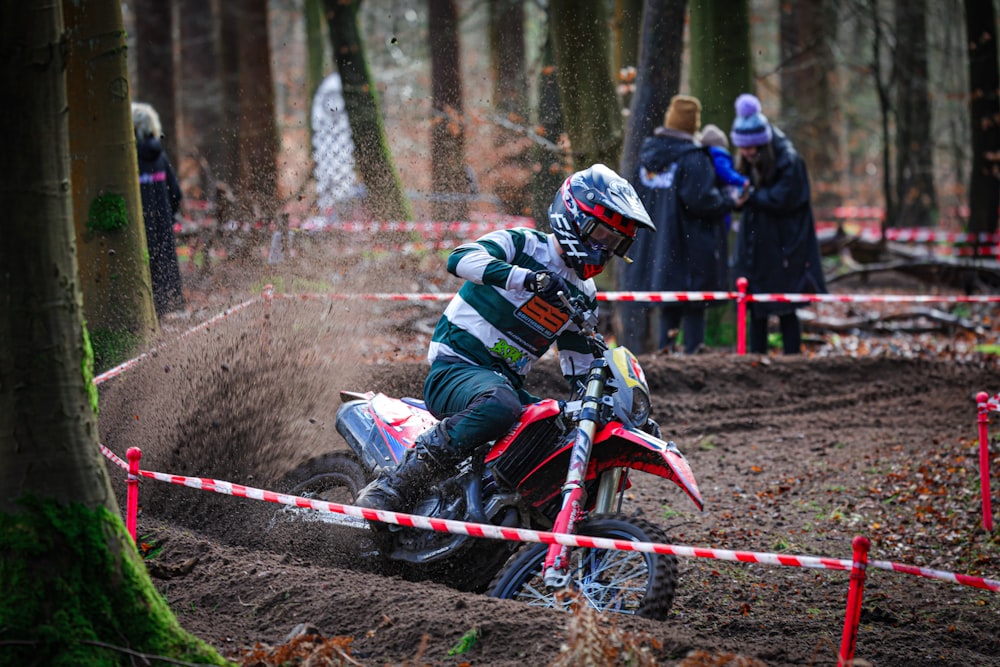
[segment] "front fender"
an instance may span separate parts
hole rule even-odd
[[[623,467],[632,468],[668,479],[681,487],[697,506],[702,511],[704,504],[694,475],[686,459],[673,441],[664,441],[640,430],[626,427],[619,423],[613,421],[596,434],[592,458],[601,469],[612,467]]]

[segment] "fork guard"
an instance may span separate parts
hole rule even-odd
[[[596,434],[592,456],[592,460],[599,472],[611,467],[621,467],[632,468],[670,480],[679,486],[692,500],[701,512],[705,508],[697,482],[686,459],[674,442],[662,440],[637,429],[626,427],[619,423],[615,422],[607,425]]]

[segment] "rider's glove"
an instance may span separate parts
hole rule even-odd
[[[563,278],[557,274],[547,271],[531,272],[525,280],[524,286],[527,290],[535,293],[547,302],[557,307],[562,307],[563,303],[559,296],[559,292],[562,292],[567,298],[571,295],[567,284]]]

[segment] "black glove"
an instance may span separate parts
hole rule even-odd
[[[563,278],[557,274],[546,271],[540,271],[529,274],[525,281],[524,288],[535,293],[547,302],[557,307],[562,307],[563,303],[559,296],[560,291],[569,299],[570,292],[567,284]]]
[[[651,435],[659,439],[662,439],[661,428],[657,422],[650,418],[642,428],[642,430]]]

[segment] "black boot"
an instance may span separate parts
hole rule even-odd
[[[414,448],[407,450],[396,468],[384,468],[376,478],[360,491],[354,505],[364,508],[397,512],[407,511],[417,499],[421,493],[452,469],[453,457],[448,447],[448,437],[441,423],[418,436]]]

